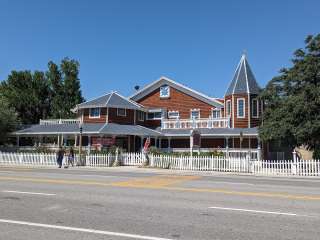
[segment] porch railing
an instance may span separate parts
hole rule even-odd
[[[229,128],[230,126],[230,119],[229,117],[227,118],[220,118],[192,119],[166,119],[162,120],[161,125],[162,129],[185,129],[206,128]]]
[[[66,124],[78,124],[82,121],[79,119],[52,119],[44,120],[40,119],[40,123],[38,124],[43,125],[49,125]]]

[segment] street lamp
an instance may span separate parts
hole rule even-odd
[[[80,135],[79,142],[79,155],[80,165],[83,165],[81,153],[82,153],[82,137],[83,127],[81,121],[79,124],[79,131]]]

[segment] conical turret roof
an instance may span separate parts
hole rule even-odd
[[[231,95],[234,94],[245,94],[243,93],[250,94],[259,94],[260,90],[260,88],[256,80],[250,67],[245,54],[243,54],[237,67],[233,78],[226,92],[225,96]]]

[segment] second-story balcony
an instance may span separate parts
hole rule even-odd
[[[48,125],[65,124],[79,124],[81,123],[80,119],[53,119],[41,120],[41,118],[39,124],[42,125]]]
[[[163,119],[161,123],[161,128],[164,129],[186,129],[207,128],[230,128],[230,119],[229,117],[227,118],[220,118],[192,119]]]

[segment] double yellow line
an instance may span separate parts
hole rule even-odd
[[[109,187],[135,188],[148,189],[155,189],[164,190],[185,192],[206,193],[218,193],[230,195],[257,197],[279,198],[286,199],[295,200],[316,201],[320,201],[320,195],[297,195],[284,193],[268,192],[259,192],[239,191],[235,191],[226,189],[210,188],[203,188],[181,187],[170,186],[184,181],[193,180],[200,177],[194,176],[160,176],[140,178],[134,179],[130,181],[111,182],[107,182],[84,180],[53,179],[45,178],[17,177],[10,177],[0,176],[0,180],[9,181],[33,182],[36,183],[63,184],[92,186]]]

